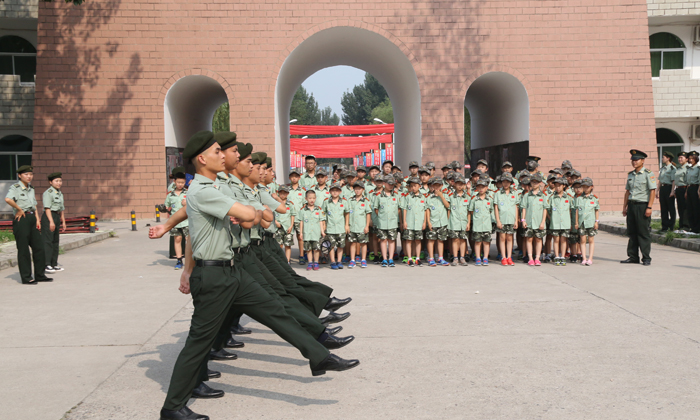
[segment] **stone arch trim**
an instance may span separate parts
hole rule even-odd
[[[486,73],[495,72],[503,72],[509,74],[517,79],[524,87],[528,95],[531,108],[534,101],[533,88],[529,81],[522,73],[515,69],[502,64],[489,64],[481,67],[470,74],[460,87],[460,94],[463,101],[469,88],[475,80]]]
[[[193,68],[184,70],[172,75],[162,86],[159,92],[158,105],[162,106],[168,91],[176,81],[184,77],[192,75],[201,75],[206,76],[218,82],[224,90],[230,103],[233,99],[234,95],[233,87],[219,74],[210,70],[199,68]]]
[[[380,27],[363,21],[348,19],[337,19],[324,22],[310,28],[300,35],[285,48],[280,54],[270,76],[271,82],[269,86],[270,90],[274,92],[281,69],[288,56],[302,43],[311,36],[321,31],[335,27],[350,27],[367,30],[375,33],[385,38],[397,46],[406,57],[412,65],[419,84],[419,88],[424,85],[424,77],[422,67],[420,63],[416,57],[406,44],[393,34]]]

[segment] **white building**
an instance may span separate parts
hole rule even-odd
[[[681,151],[700,150],[700,1],[664,0],[648,0],[648,11],[653,89],[659,157],[665,149],[675,154]]]

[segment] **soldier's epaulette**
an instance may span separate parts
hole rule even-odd
[[[644,168],[645,173],[651,173],[652,171],[647,168]]]
[[[595,195],[592,196],[597,199],[599,198]]]
[[[330,198],[327,197],[323,200],[326,201]]]
[[[20,183],[17,183],[12,186],[14,187],[21,188],[21,187]]]
[[[408,195],[407,193],[402,193],[401,196],[404,197]]]
[[[635,170],[631,170],[633,171],[628,172],[628,175],[633,173],[634,171],[635,173]]]

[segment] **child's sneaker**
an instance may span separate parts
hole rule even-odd
[[[585,266],[587,265],[587,260],[582,260],[580,263],[580,265]]]
[[[587,260],[586,264],[587,266],[591,266],[593,264],[592,260],[588,259],[590,260]]]
[[[337,269],[342,269],[344,268],[342,263],[341,262],[337,262],[336,265]]]
[[[370,261],[374,261],[375,260],[375,256],[373,252],[370,252],[368,256],[368,260]]]
[[[388,262],[387,260],[383,260],[381,263],[381,267],[388,267]]]
[[[410,267],[414,267],[415,265],[413,259],[408,259],[407,266]]]
[[[556,257],[554,260],[554,265],[556,266],[560,266],[561,264],[560,258]]]
[[[434,259],[432,258],[430,258],[428,262],[428,265],[431,267],[436,267],[437,265]]]
[[[534,260],[530,260],[527,262],[528,266],[535,266],[535,262]]]
[[[449,266],[450,264],[443,258],[439,258],[437,262],[439,264],[443,266]]]
[[[502,256],[499,252],[497,255],[497,259],[498,261],[502,261]]]
[[[318,271],[319,269],[319,264],[318,262],[314,262],[313,265],[313,269],[314,271]]]
[[[460,257],[462,258],[459,258],[459,265],[462,266],[468,266],[468,263],[464,257]]]
[[[513,266],[515,265],[511,257],[510,259],[509,257],[508,262],[509,266]]]
[[[483,258],[482,261],[482,266],[488,266],[489,263],[488,258]]]
[[[345,256],[342,258],[342,262],[344,263],[348,263],[350,262],[350,258],[349,256]]]
[[[506,258],[504,258],[499,261],[501,261],[501,265],[503,266],[507,266],[509,265],[508,263],[508,259]]]
[[[560,261],[560,265],[562,266],[566,266],[567,264],[565,257],[564,259],[563,257]]]
[[[360,267],[365,268],[367,268],[367,260],[360,260]]]
[[[545,255],[543,261],[545,263],[550,263],[552,262],[552,258],[549,255]]]
[[[348,268],[351,269],[355,267],[356,265],[355,261],[350,261],[348,264]]]
[[[307,266],[306,270],[309,271],[313,270],[313,263],[308,263]]]
[[[176,270],[182,269],[183,267],[182,261],[180,260],[178,260],[174,268]],[[55,271],[51,268],[53,267],[47,267],[45,271],[46,272],[50,273],[54,273]],[[48,270],[51,269],[50,271]]]
[[[337,263],[333,262],[332,262],[330,266],[331,269],[335,270],[339,269],[337,267]]]
[[[402,261],[404,264],[408,264],[408,263],[410,260],[408,256],[404,256]]]
[[[361,262],[361,258],[359,255],[355,257],[355,261],[356,263],[360,263]]]
[[[475,257],[475,264],[476,266],[480,266],[482,265],[482,261],[481,258],[477,257],[476,259]]]
[[[306,264],[306,259],[304,257],[300,257],[299,260],[299,265],[300,265],[304,266],[302,265]]]
[[[537,266],[541,266],[541,261],[537,259],[534,261],[534,265]]]
[[[388,262],[388,266],[391,267],[395,267],[395,264],[393,259],[390,259]]]
[[[457,266],[459,262],[459,259],[457,257],[453,257],[451,265],[453,266]]]
[[[418,267],[422,267],[423,264],[422,264],[421,260],[417,258],[415,261],[415,266]]]

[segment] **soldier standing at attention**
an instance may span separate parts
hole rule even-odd
[[[675,230],[676,215],[675,200],[672,194],[672,185],[675,177],[676,167],[673,162],[674,156],[671,152],[665,151],[662,157],[662,166],[660,170],[659,177],[660,188],[656,190],[656,198],[659,199],[661,210],[661,219],[662,225],[661,232],[671,231]]]
[[[700,233],[700,169],[699,156],[697,151],[693,151],[688,153],[689,161],[689,166],[687,170],[687,182],[688,186],[685,193],[687,208],[686,212],[690,231],[694,233]]]
[[[45,276],[45,268],[46,264],[40,222],[36,215],[37,204],[34,187],[30,184],[33,178],[33,168],[28,165],[23,165],[16,171],[21,181],[11,186],[5,199],[6,203],[12,207],[14,212],[13,227],[13,233],[15,237],[18,254],[18,263],[22,284],[37,284],[37,282],[49,282],[54,280]],[[32,270],[31,265],[33,259],[36,280],[32,280]],[[30,256],[29,246],[33,250]]]
[[[689,166],[687,162],[688,152],[680,152],[677,157],[679,166],[675,171],[671,196],[675,198],[677,203],[678,209],[679,230],[689,230],[686,213],[686,199],[685,194],[687,187],[687,172]]]
[[[57,261],[59,253],[59,232],[66,230],[64,199],[61,189],[62,185],[62,172],[55,172],[47,176],[51,186],[43,193],[42,202],[44,209],[44,213],[41,220],[41,232],[44,239],[44,250],[46,261],[45,273],[53,273],[59,271],[63,271],[63,267],[58,267]],[[59,230],[59,221],[61,225]]]
[[[655,195],[653,191],[657,189],[656,179],[652,171],[644,167],[644,162],[647,154],[635,149],[630,150],[632,165],[635,169],[629,172],[627,180],[623,206],[623,216],[627,216],[627,228],[629,239],[627,249],[628,258],[620,262],[626,264],[631,263],[635,264],[639,263],[639,253],[641,249],[643,265],[647,266],[651,264],[650,252],[651,248],[650,222]]]

